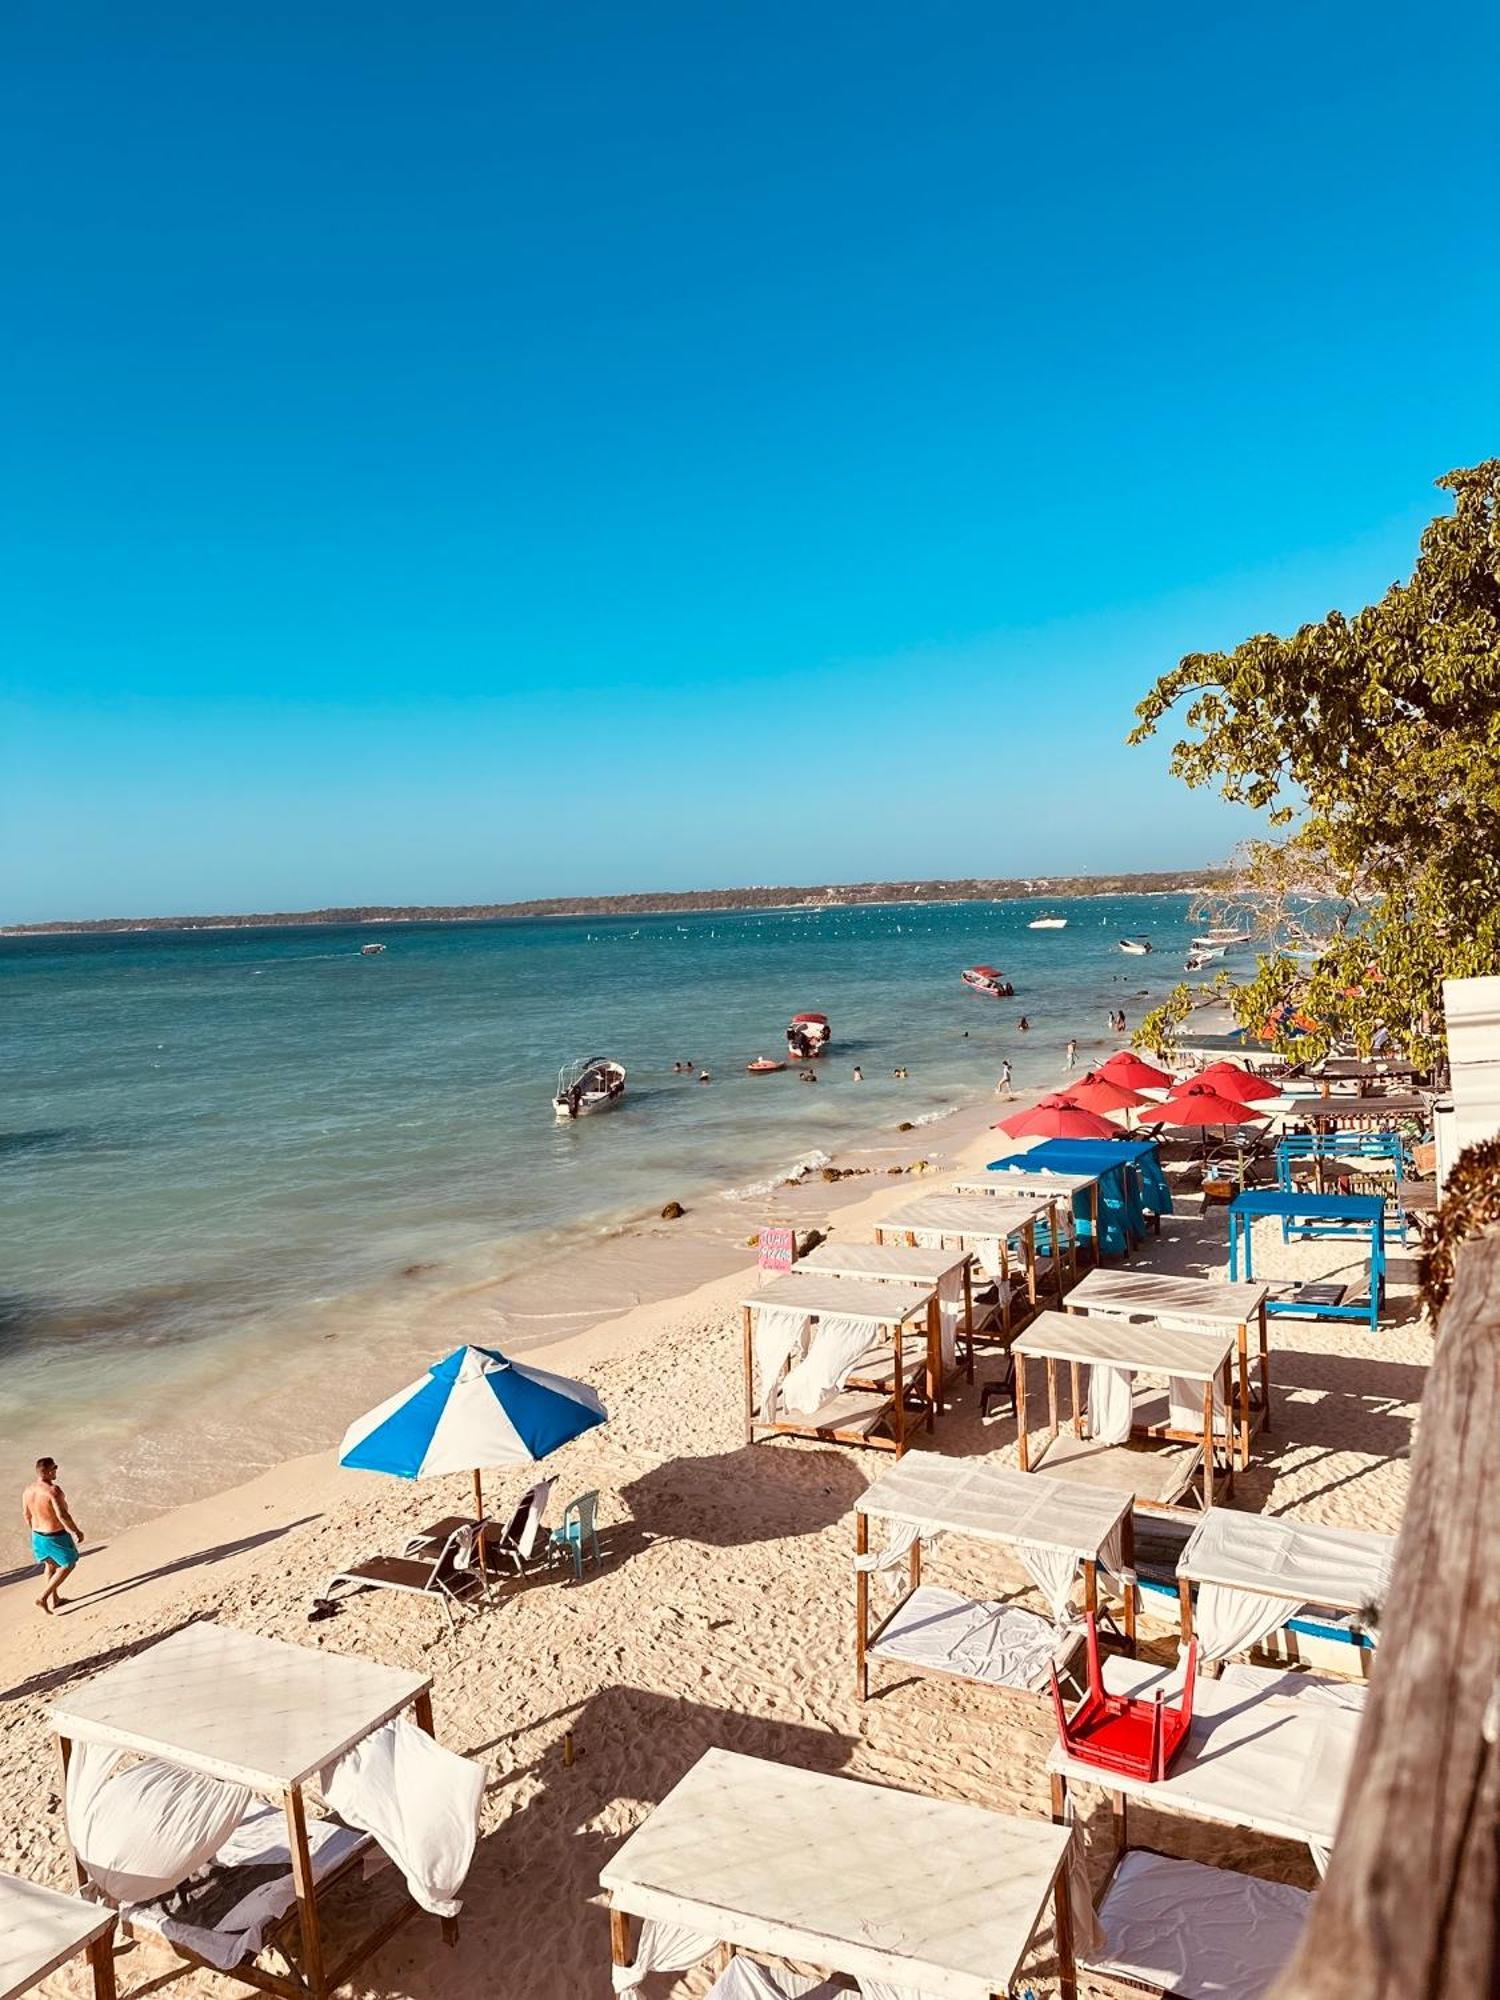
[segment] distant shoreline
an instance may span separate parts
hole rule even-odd
[[[443,906],[360,906],[297,912],[106,918],[0,926],[0,937],[51,936],[434,923],[475,923],[507,920],[791,911],[876,906],[1036,900],[1070,901],[1109,895],[1200,894],[1213,889],[1214,870],[1199,870],[1070,877],[992,878],[645,893],[584,898],[553,898],[487,905]]]

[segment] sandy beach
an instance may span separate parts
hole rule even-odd
[[[411,1485],[339,1471],[328,1454],[293,1460],[232,1491],[127,1530],[87,1556],[67,1615],[48,1621],[33,1611],[30,1574],[16,1573],[0,1588],[0,1783],[12,1804],[0,1864],[62,1886],[67,1878],[57,1776],[43,1713],[49,1696],[189,1620],[209,1618],[284,1640],[416,1667],[434,1676],[438,1736],[489,1766],[482,1830],[455,1952],[443,1951],[433,1922],[411,1924],[361,1972],[356,1990],[404,1996],[497,1994],[547,2000],[609,1990],[605,1918],[593,1904],[601,1862],[707,1746],[724,1747],[1030,1815],[1047,1812],[1042,1764],[1053,1729],[1045,1706],[933,1679],[896,1682],[863,1706],[854,1699],[851,1503],[890,1462],[883,1454],[781,1440],[746,1448],[742,1441],[737,1312],[750,1263],[748,1249],[731,1271],[542,1349],[548,1365],[589,1378],[605,1397],[612,1420],[558,1455],[558,1496],[597,1487],[606,1562],[579,1587],[544,1573],[450,1633],[438,1609],[403,1597],[357,1597],[333,1620],[308,1626],[309,1599],[350,1558],[387,1548],[467,1496],[461,1478]],[[1402,1519],[1412,1427],[1431,1343],[1411,1304],[1411,1269],[1394,1251],[1391,1318],[1376,1336],[1356,1324],[1273,1321],[1275,1425],[1236,1484],[1235,1505],[1331,1524],[1394,1531]],[[1305,1849],[1143,1811],[1139,1836],[1166,1851],[1313,1886]],[[1191,1196],[1130,1267],[1187,1273],[1223,1268],[1223,1211],[1201,1219]],[[956,1384],[952,1409],[916,1449],[1015,1458],[1014,1422],[979,1423],[978,1392]],[[871,1223],[911,1192],[910,1178],[818,1186],[839,1240],[868,1241]],[[1002,1556],[937,1546],[928,1579],[1020,1595],[1027,1579]],[[159,1947],[133,1945],[116,1960],[124,1992],[158,1980],[174,1963]],[[1290,1252],[1307,1275],[1335,1267],[1339,1252],[1317,1242]],[[993,1138],[970,1129],[947,1169],[993,1157]],[[1038,1995],[1053,1992],[1045,1934],[1028,1975]],[[230,1991],[208,1973],[176,1973],[174,1992]],[[703,1968],[656,1992],[697,1996],[710,1981]],[[81,1993],[75,1974],[56,1975],[51,1991]],[[1104,1996],[1126,1990],[1084,1978],[1079,1990]],[[495,1497],[497,1510],[527,1483],[514,1478]],[[999,1364],[981,1351],[980,1381]],[[827,1195],[858,1191],[834,1211]]]

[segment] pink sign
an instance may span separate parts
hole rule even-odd
[[[790,1272],[795,1260],[795,1246],[794,1231],[791,1225],[769,1224],[760,1228],[758,1263],[761,1271]]]

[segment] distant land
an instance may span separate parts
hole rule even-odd
[[[997,901],[1033,898],[1060,900],[1104,895],[1194,893],[1213,889],[1218,871],[1197,870],[1088,876],[869,882],[849,885],[771,886],[548,899],[465,906],[365,906],[296,912],[96,919],[85,921],[36,923],[0,927],[2,936],[151,931],[192,931],[224,928],[488,921],[525,918],[630,916],[914,903]]]

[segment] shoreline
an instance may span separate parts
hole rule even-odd
[[[582,1338],[599,1358],[613,1351],[612,1336],[639,1312],[670,1311],[704,1289],[756,1268],[750,1234],[771,1219],[811,1228],[896,1185],[951,1170],[959,1153],[977,1145],[1003,1102],[977,1086],[943,1109],[921,1113],[904,1132],[884,1120],[853,1131],[831,1151],[804,1154],[817,1163],[794,1179],[778,1169],[735,1186],[679,1183],[662,1195],[684,1203],[684,1215],[671,1221],[650,1210],[578,1217],[559,1242],[551,1231],[516,1250],[514,1237],[474,1246],[473,1257],[495,1256],[504,1267],[475,1275],[460,1257],[444,1266],[394,1268],[372,1283],[292,1307],[262,1339],[250,1328],[232,1348],[214,1340],[155,1380],[144,1374],[123,1415],[107,1406],[80,1425],[76,1443],[54,1422],[45,1447],[59,1457],[78,1517],[112,1543],[179,1510],[197,1508],[276,1473],[281,1464],[329,1458],[345,1424],[460,1343],[491,1345],[545,1365]],[[1055,1079],[1016,1091],[1015,1109],[1056,1087]],[[327,1382],[314,1366],[319,1355],[327,1361]]]

